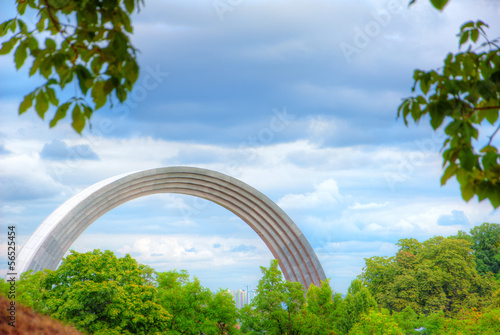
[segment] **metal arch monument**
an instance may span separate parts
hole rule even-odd
[[[255,231],[265,243],[279,263],[286,280],[300,282],[307,288],[312,283],[319,286],[326,277],[318,258],[308,241],[296,225],[280,207],[263,194],[245,183],[229,176],[210,170],[191,167],[163,167],[118,175],[94,184],[69,199],[48,216],[39,226],[23,246],[18,257],[18,272],[21,273],[31,269],[37,271],[47,268],[55,270],[66,252],[76,239],[98,218],[119,205],[139,197],[160,193],[178,193],[203,198],[218,204],[237,215]]]

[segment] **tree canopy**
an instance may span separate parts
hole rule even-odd
[[[474,308],[479,309],[492,304],[492,296],[500,287],[499,283],[494,280],[494,273],[486,271],[480,272],[476,267],[477,261],[484,258],[484,250],[491,250],[497,243],[495,239],[481,238],[484,243],[470,243],[473,239],[469,234],[467,238],[463,233],[456,236],[446,238],[439,236],[427,240],[421,243],[414,239],[404,239],[399,241],[399,249],[396,255],[391,257],[372,257],[365,260],[364,270],[360,277],[381,306],[393,311],[401,311],[410,306],[415,312],[428,314],[441,311],[448,315],[453,315],[464,309]],[[471,229],[471,234],[477,235],[477,231],[491,231],[490,224],[485,223],[481,226]],[[497,250],[494,257],[499,255]]]

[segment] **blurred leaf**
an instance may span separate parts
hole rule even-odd
[[[26,95],[21,103],[19,107],[19,114],[22,114],[27,111],[26,110],[32,106],[33,102],[33,94],[31,93],[27,95]]]
[[[49,106],[46,95],[45,94],[42,90],[39,90],[38,94],[36,96],[36,101],[35,108],[38,115],[43,119],[44,119],[45,114],[47,111]]]
[[[444,6],[448,3],[448,0],[430,0],[432,4],[436,9],[441,10],[445,7]]]
[[[50,126],[51,128],[55,126],[58,122],[59,120],[63,119],[66,115],[67,111],[69,108],[71,104],[71,102],[67,102],[58,107],[58,108],[54,117],[50,122]]]
[[[4,55],[10,53],[11,51],[17,43],[18,41],[18,39],[14,37],[13,36],[10,40],[2,43],[2,47],[0,50],[0,55]]]
[[[72,117],[73,123],[72,121],[72,126],[80,135],[85,125],[85,119],[84,115],[81,111],[80,105],[76,104],[75,105],[72,113]]]

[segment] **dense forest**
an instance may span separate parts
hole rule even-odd
[[[140,264],[128,255],[119,259],[111,251],[80,253],[73,251],[63,261],[59,269],[25,273],[17,283],[16,302],[55,319],[74,325],[80,331],[90,334],[184,334],[188,335],[211,334],[420,334],[500,334],[500,224],[485,223],[466,232],[459,231],[457,235],[446,237],[436,236],[421,243],[414,238],[398,240],[398,253],[391,257],[372,257],[367,259],[362,273],[352,283],[345,297],[333,292],[327,280],[319,287],[312,285],[306,290],[298,283],[285,281],[278,267],[278,260],[273,260],[268,268],[262,267],[262,275],[252,303],[237,311],[231,296],[223,289],[213,293],[185,271],[156,272],[152,268]],[[2,280],[0,286],[1,295],[7,295],[9,284]]]

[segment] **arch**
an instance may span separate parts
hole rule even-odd
[[[37,271],[47,268],[55,270],[64,255],[76,239],[98,218],[119,205],[139,197],[160,193],[178,193],[203,198],[216,203],[234,213],[250,226],[262,239],[279,263],[286,280],[300,282],[307,288],[312,283],[319,286],[326,277],[321,265],[312,247],[297,226],[280,207],[263,194],[242,181],[212,170],[190,167],[163,167],[118,175],[94,184],[69,199],[48,216],[39,226],[26,242],[19,253],[17,270],[21,273],[31,269]]]

